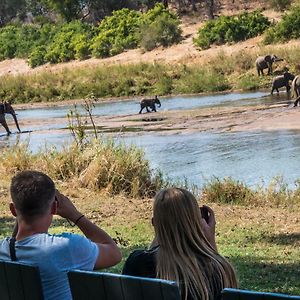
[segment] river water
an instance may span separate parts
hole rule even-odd
[[[129,144],[134,144],[144,149],[146,156],[150,161],[153,168],[159,168],[170,178],[176,180],[186,180],[191,184],[200,186],[214,176],[221,178],[229,176],[235,179],[240,180],[252,186],[269,184],[270,180],[276,176],[281,176],[292,188],[296,179],[300,177],[300,131],[272,131],[270,132],[218,133],[210,133],[204,132],[188,134],[181,134],[145,133],[141,132],[137,135],[118,134],[115,138]],[[69,131],[61,130],[67,126],[64,118],[71,108],[66,106],[41,109],[19,110],[18,115],[20,122],[31,119],[38,120],[50,120],[45,125],[29,125],[21,129],[25,131],[33,131],[29,133],[19,134],[6,137],[3,133],[4,129],[0,128],[0,144],[12,144],[18,141],[28,140],[32,151],[36,151],[41,147],[54,145],[59,147],[72,141]],[[268,93],[257,92],[253,93],[234,93],[209,96],[181,96],[162,99],[162,105],[161,110],[180,110],[216,106],[230,106],[255,105],[265,103],[280,103],[288,101],[284,93],[279,96],[269,97]],[[139,109],[138,100],[98,104],[92,113],[96,115],[125,115],[137,113]]]

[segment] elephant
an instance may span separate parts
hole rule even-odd
[[[5,114],[11,114],[14,119],[16,126],[19,132],[21,132],[16,115],[16,114],[10,102],[2,102],[4,103],[0,103],[0,123],[5,129],[7,133],[7,135],[10,135],[11,133],[11,131],[10,131],[6,121],[5,118]]]
[[[288,72],[285,72],[283,75],[277,76],[273,79],[272,86],[271,94],[273,94],[274,90],[276,90],[278,94],[279,92],[279,88],[284,87],[286,87],[286,92],[288,93],[290,90],[291,89],[289,83],[290,79],[292,81],[295,77],[294,75]]]
[[[152,112],[156,112],[156,108],[155,104],[158,104],[160,108],[161,106],[161,105],[160,101],[156,95],[155,98],[147,99],[142,99],[140,103],[141,110],[140,108],[139,114],[141,114],[143,109],[146,108],[147,112],[151,112],[150,111],[148,108],[148,107],[151,108]]]
[[[268,69],[268,75],[272,74],[272,65],[273,63],[278,61],[282,61],[283,59],[278,58],[277,56],[273,54],[274,55],[270,55],[262,56],[258,57],[255,62],[257,71],[258,72],[258,76],[260,76],[260,72],[263,76],[264,75],[263,71],[264,69]]]
[[[300,100],[300,75],[297,75],[292,82],[292,88],[291,86],[292,92],[292,97],[295,97],[296,99],[294,103],[294,107],[296,107],[298,104]]]

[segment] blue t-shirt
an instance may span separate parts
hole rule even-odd
[[[68,300],[72,299],[67,276],[67,272],[74,269],[89,270],[93,270],[97,258],[99,253],[99,249],[97,245],[83,236],[69,233],[65,233],[58,235],[44,234],[36,234],[16,242],[15,247],[16,251],[16,255],[18,262],[27,264],[39,267],[44,295],[45,300]],[[10,237],[0,241],[0,260],[10,261],[9,241]]]

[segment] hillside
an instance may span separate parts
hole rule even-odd
[[[258,53],[267,51],[267,47],[260,48],[261,37],[254,38],[246,41],[231,45],[215,46],[207,50],[201,51],[197,50],[193,44],[193,37],[196,35],[197,31],[202,25],[205,18],[205,11],[200,8],[194,15],[181,17],[182,22],[181,26],[183,33],[183,39],[179,44],[166,48],[161,47],[149,52],[144,52],[140,49],[133,49],[112,57],[103,59],[97,59],[93,58],[82,61],[73,61],[56,65],[52,65],[48,64],[32,69],[28,65],[25,59],[17,59],[7,60],[0,62],[0,76],[12,74],[14,75],[23,74],[30,74],[38,72],[60,70],[64,68],[85,67],[92,67],[96,65],[124,64],[141,62],[150,63],[165,63],[172,64],[176,63],[185,64],[201,64],[209,62],[212,58],[220,53],[229,54],[229,55],[243,50]],[[227,14],[238,13],[245,10],[251,10],[259,8],[264,8],[260,1],[251,1],[251,4],[241,1],[236,1],[224,1],[217,14]],[[280,13],[265,9],[264,14],[268,17],[273,20],[280,18]],[[291,45],[298,45],[299,41],[293,41]],[[281,47],[280,45],[275,47]]]

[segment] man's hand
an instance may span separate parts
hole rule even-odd
[[[74,222],[82,215],[76,208],[69,198],[60,193],[57,189],[55,195],[55,198],[57,202],[57,214],[62,217],[65,218],[69,219],[70,221]]]
[[[203,206],[208,210],[209,214],[208,222],[203,218],[200,220],[204,234],[207,239],[212,247],[217,251],[217,248],[215,240],[215,226],[216,224],[214,211],[209,207],[205,205]]]

